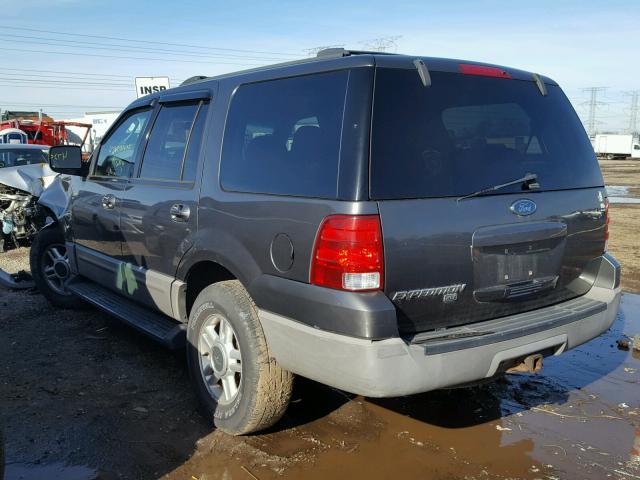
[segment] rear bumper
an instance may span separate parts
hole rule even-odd
[[[440,339],[435,342],[410,343],[400,338],[392,338],[376,341],[342,335],[317,329],[265,310],[260,310],[260,317],[271,353],[282,367],[295,373],[343,390],[372,397],[385,397],[407,395],[469,383],[494,376],[504,365],[533,353],[545,352],[557,355],[592,339],[608,329],[617,316],[621,294],[619,286],[619,266],[610,256],[607,262],[603,262],[602,270],[592,289],[579,300],[583,306],[591,305],[581,310],[568,304],[573,301],[529,313],[530,320],[542,328],[523,328],[520,335],[509,334],[499,338],[494,337],[479,342],[473,338],[465,339],[455,338],[450,341],[458,343],[453,347]],[[551,309],[572,310],[576,311],[573,317],[564,316],[558,321],[549,321]],[[508,317],[500,320],[499,324],[510,325]],[[523,319],[513,316],[515,324]]]

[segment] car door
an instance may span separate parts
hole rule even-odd
[[[197,176],[201,147],[209,105],[209,98],[189,98],[185,100],[183,95],[179,101],[161,101],[140,163],[121,195],[121,225],[124,268],[136,287],[126,292],[136,301],[150,305],[171,316],[170,291],[179,261],[191,245],[191,239],[197,228],[197,210],[198,188]]]
[[[118,288],[120,275],[119,264],[122,259],[122,236],[120,228],[120,205],[121,195],[132,172],[152,111],[149,106],[126,113],[109,133],[103,142],[92,163],[90,175],[81,181],[71,201],[71,228],[77,252],[77,266],[80,274],[110,288]]]

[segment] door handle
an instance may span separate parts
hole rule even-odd
[[[101,203],[103,208],[106,209],[114,209],[116,205],[116,198],[115,196],[111,194],[107,194],[102,197]]]
[[[180,204],[175,204],[171,206],[170,211],[171,220],[177,222],[185,222],[189,220],[190,214],[190,209],[188,205]]]

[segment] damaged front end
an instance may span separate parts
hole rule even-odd
[[[32,237],[44,224],[45,219],[43,215],[43,209],[37,203],[37,198],[25,192],[4,185],[0,185],[0,221],[2,228],[2,236],[0,239],[0,252],[20,246],[25,246],[29,244]]]
[[[49,214],[48,210],[39,204],[38,200],[44,189],[52,183],[56,175],[46,164],[33,164],[0,169],[0,252],[23,246],[28,246],[37,232],[46,225]]]

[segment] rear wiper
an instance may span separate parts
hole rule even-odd
[[[524,177],[513,180],[506,183],[497,185],[477,191],[467,195],[458,198],[457,200],[458,202],[462,200],[478,196],[487,193],[495,191],[510,186],[522,183],[524,189],[533,190],[541,187],[537,181],[537,174],[533,173],[527,173]]]

